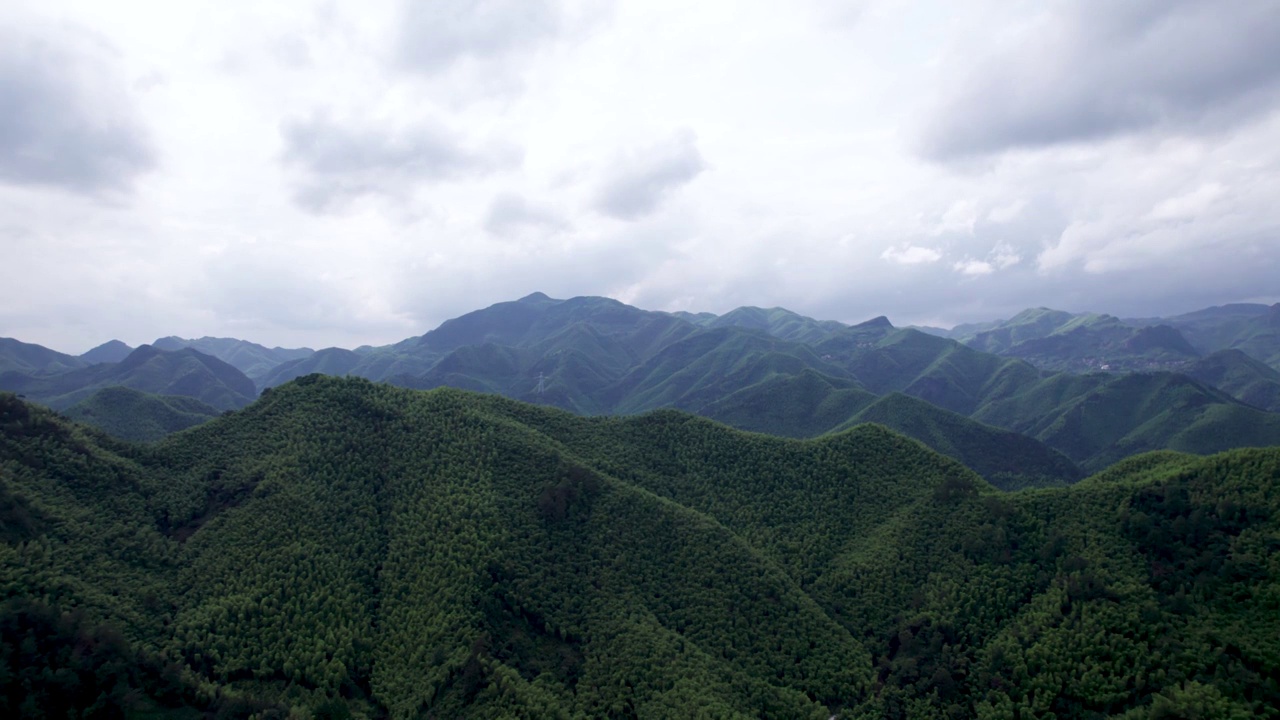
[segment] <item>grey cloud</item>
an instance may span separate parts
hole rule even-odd
[[[1280,6],[1271,0],[1136,0],[1129,2],[1080,0],[1054,4],[1040,23],[1017,43],[974,63],[957,62],[961,75],[954,92],[935,109],[924,129],[921,146],[926,156],[943,160],[998,152],[1008,149],[1096,139],[1153,128],[1195,132],[1217,131],[1241,123],[1280,104]]]
[[[412,0],[404,4],[403,26],[398,55],[404,65],[426,73],[440,72],[461,57],[491,58],[534,45],[557,32],[561,22],[559,11],[555,4],[546,0],[434,0],[427,2]]]
[[[501,145],[482,150],[470,147],[464,138],[440,126],[423,123],[400,130],[339,123],[323,115],[315,115],[307,119],[286,122],[280,130],[285,144],[284,161],[302,171],[302,179],[295,191],[295,200],[310,211],[323,212],[361,195],[404,196],[418,184],[477,176],[519,164],[522,155],[518,149]]]
[[[483,227],[490,233],[496,235],[504,235],[526,228],[560,229],[568,226],[566,220],[551,210],[533,203],[521,195],[513,193],[502,193],[494,198],[486,214]]]
[[[601,183],[595,198],[594,207],[599,212],[623,220],[635,219],[652,213],[671,192],[691,181],[706,169],[706,164],[697,147],[696,136],[690,131],[683,131],[666,141],[642,150],[622,159]]]
[[[137,176],[155,166],[156,156],[149,134],[129,104],[130,86],[112,72],[114,57],[99,39],[70,28],[63,28],[65,42],[58,43],[8,32],[0,34],[0,117],[0,181],[21,185],[47,185],[85,193],[128,190]]]

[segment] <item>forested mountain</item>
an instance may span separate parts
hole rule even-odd
[[[269,391],[250,407],[146,447],[112,441],[8,395],[0,395],[0,571],[8,599],[0,611],[0,700],[9,714],[35,710],[183,716],[183,708],[224,715],[310,713],[318,716],[515,717],[1026,718],[1275,717],[1280,706],[1280,554],[1280,450],[1243,450],[1206,458],[1165,453],[1141,456],[1070,487],[1002,495],[960,465],[875,424],[804,442],[747,434],[672,409],[628,418],[589,418],[456,389],[419,393],[358,380],[309,376]]]
[[[1280,371],[1259,361],[1239,350],[1219,350],[1203,358],[1186,370],[1187,375],[1201,382],[1219,389],[1246,403],[1271,412],[1280,412]]]
[[[836,432],[864,423],[876,423],[918,440],[938,452],[958,460],[999,488],[1009,490],[1032,486],[1069,484],[1080,479],[1084,473],[1067,456],[1028,436],[986,425],[912,397],[895,392],[884,396],[861,410],[836,428]]]
[[[56,409],[67,408],[108,387],[121,386],[159,395],[179,395],[195,398],[219,410],[235,409],[247,405],[257,394],[252,382],[233,367],[215,358],[190,349],[168,352],[144,344],[119,363],[103,363],[55,374],[35,375],[13,372],[0,373],[0,389],[19,393]]]
[[[253,388],[220,369],[205,373],[197,362],[120,375],[128,362],[82,367],[87,361],[11,340],[5,357],[23,370],[0,376],[0,386],[63,409],[110,385],[125,385],[153,394],[194,396],[220,410],[244,406],[259,391],[311,373],[357,376],[415,389],[452,387],[496,394],[589,415],[630,414],[672,406],[741,427],[791,437],[812,437],[869,419],[859,414],[883,398],[874,418],[968,464],[989,480],[1007,487],[1079,476],[1073,465],[1094,471],[1128,455],[1160,448],[1207,454],[1240,446],[1280,444],[1280,425],[1272,412],[1280,403],[1280,373],[1236,349],[1200,357],[1173,325],[1190,328],[1203,342],[1266,338],[1267,306],[1227,306],[1140,327],[1107,315],[1076,315],[1042,308],[1023,312],[1011,320],[954,329],[964,343],[911,329],[897,329],[883,316],[855,325],[816,321],[779,308],[741,307],[724,315],[647,312],[607,298],[583,297],[560,300],[538,293],[462,315],[425,334],[382,347],[285,350],[232,339],[163,338],[150,348],[203,348],[253,373]],[[1190,377],[1116,371],[1152,365],[1180,367]],[[1011,456],[1023,465],[1011,471],[996,448],[1010,448],[1010,431],[1025,435]],[[1044,366],[1109,370],[1091,374],[1051,372]],[[934,405],[934,410],[893,396],[895,392]],[[109,344],[90,353],[118,352],[124,346]]]
[[[1235,349],[1240,350],[1280,371],[1280,303],[1269,306],[1254,304],[1237,304],[1211,308],[1165,319],[1165,323],[1179,330],[1191,344],[1206,354],[1223,349]]]
[[[1078,315],[1044,308],[1025,310],[1009,320],[987,325],[957,327],[946,335],[981,351],[1023,359],[1041,368],[1057,371],[1084,372],[1101,370],[1115,372],[1184,368],[1199,357],[1200,353],[1175,329],[1166,324],[1131,325],[1111,315],[1086,313]]]
[[[198,339],[188,339],[172,336],[155,340],[151,345],[161,350],[172,351],[190,348],[228,363],[257,383],[274,368],[282,363],[307,357],[315,352],[309,348],[267,348],[259,344],[232,338],[203,337]]]
[[[52,374],[85,367],[88,363],[77,357],[54,351],[39,345],[26,343],[10,338],[0,338],[0,373],[14,372],[35,375]]]
[[[134,441],[154,441],[172,433],[203,423],[219,415],[221,411],[192,397],[150,394],[124,386],[111,386],[97,391],[89,397],[61,411],[63,415],[79,422],[96,427],[117,438]]]
[[[89,364],[108,363],[122,362],[134,349],[122,341],[116,340],[110,340],[80,355],[79,358]]]
[[[961,341],[979,350],[1026,360],[1041,368],[1077,372],[1100,370],[1119,372],[1147,370],[1186,370],[1197,359],[1224,350],[1238,350],[1280,371],[1280,305],[1234,304],[1168,317],[1118,319],[1114,316],[1090,313],[1076,314],[1044,308],[1029,309],[1007,320],[964,325],[934,334]]]
[[[766,309],[747,306],[738,308],[723,315],[697,323],[705,327],[737,327],[759,330],[781,339],[809,344],[814,344],[823,340],[847,326],[835,321],[818,321],[779,307]]]

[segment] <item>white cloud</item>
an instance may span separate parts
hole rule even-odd
[[[891,247],[884,250],[880,258],[904,265],[915,265],[933,263],[937,262],[943,257],[942,253],[935,249],[912,245],[908,245],[900,247]]]
[[[664,140],[628,150],[616,157],[605,171],[594,201],[594,206],[597,211],[617,219],[632,220],[652,213],[674,191],[693,180],[706,169],[706,164],[697,146],[697,136],[692,130],[683,129]]]
[[[1152,209],[1148,217],[1154,220],[1170,220],[1191,219],[1202,215],[1211,209],[1212,205],[1226,193],[1226,188],[1218,183],[1207,183],[1185,194],[1163,200]]]
[[[886,313],[896,322],[986,320],[1038,305],[1142,315],[1275,295],[1279,273],[1280,96],[1270,2],[1245,0],[1231,13],[1208,3],[1078,0],[1041,4],[859,1],[856,13],[831,0],[638,3],[372,0],[359,4],[282,0],[270,8],[237,0],[157,4],[52,1],[0,4],[0,28],[48,45],[5,45],[9,84],[74,91],[10,93],[0,127],[36,116],[0,148],[0,251],[14,291],[0,313],[0,334],[82,350],[114,336],[140,343],[162,335],[244,335],[266,344],[353,345],[394,341],[475,307],[540,290],[559,295],[620,294],[646,307],[722,311],[741,304],[784,306],[816,316],[855,321]],[[922,136],[936,141],[928,158],[917,152]],[[39,162],[49,152],[81,164]]]
[[[955,263],[953,267],[956,271],[964,275],[973,276],[989,275],[996,270],[990,262],[968,259]]]

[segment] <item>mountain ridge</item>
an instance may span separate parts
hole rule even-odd
[[[48,649],[27,659],[7,658],[0,684],[52,702],[178,717],[183,713],[487,717],[633,716],[988,717],[1003,710],[1060,718],[1190,716],[1207,705],[1230,715],[1266,715],[1280,703],[1273,598],[1280,579],[1265,553],[1280,521],[1280,450],[1242,450],[1204,458],[1168,453],[1141,456],[1069,487],[1001,495],[965,467],[881,426],[867,424],[815,440],[791,440],[746,433],[671,408],[633,417],[591,417],[458,390],[411,391],[358,379],[309,375],[270,390],[250,406],[146,447],[114,442],[0,392],[0,508],[17,539],[0,544],[0,578],[15,594],[0,611],[4,643]],[[75,606],[85,619],[77,626],[36,622]],[[87,654],[69,651],[86,636],[118,638]]]

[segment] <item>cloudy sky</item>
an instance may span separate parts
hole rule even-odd
[[[1280,300],[1280,4],[1273,0],[881,1],[712,2],[507,0],[218,2],[18,0],[0,6],[0,334],[77,353],[112,337],[136,344],[169,334],[235,336],[271,345],[351,346],[399,341],[467,311],[541,290],[553,296],[606,295],[649,309],[723,312],[739,305],[783,306],[815,317],[855,322],[885,313],[896,323],[950,324],[1006,317],[1029,305],[1133,315],[1169,314],[1227,302]]]

